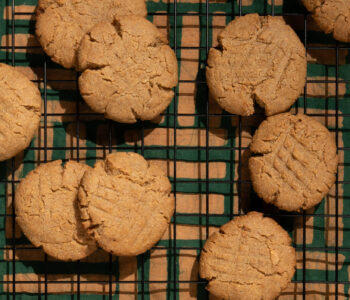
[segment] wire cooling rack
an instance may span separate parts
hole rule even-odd
[[[34,34],[34,12],[35,0],[4,0],[1,4],[1,61],[23,69],[41,89],[44,103],[41,127],[37,137],[26,151],[15,158],[1,164],[0,173],[0,299],[205,299],[209,297],[204,288],[206,282],[198,277],[198,256],[205,241],[212,231],[233,218],[250,210],[259,210],[278,220],[291,235],[298,254],[297,270],[292,282],[280,299],[348,299],[350,286],[348,271],[350,259],[349,225],[350,209],[347,200],[350,194],[347,161],[347,140],[350,112],[348,91],[349,81],[348,48],[319,32],[302,6],[292,0],[236,1],[232,0],[148,1],[149,19],[168,32],[170,44],[179,59],[180,79],[173,102],[157,123],[143,122],[130,126],[122,125],[107,120],[87,109],[78,93],[77,76],[73,71],[64,71],[41,52],[40,47],[30,35]],[[339,171],[335,185],[330,194],[316,209],[300,213],[280,212],[263,204],[251,190],[246,170],[249,139],[263,117],[259,114],[250,118],[243,118],[220,111],[209,99],[205,78],[205,64],[208,51],[215,42],[215,36],[232,18],[252,12],[282,16],[292,25],[306,46],[308,59],[308,79],[304,93],[295,106],[294,111],[301,111],[324,123],[334,133],[340,159]],[[136,151],[151,160],[161,161],[171,180],[176,201],[176,210],[168,233],[152,250],[130,261],[105,254],[79,262],[67,263],[54,261],[32,246],[20,233],[15,223],[13,205],[16,185],[27,173],[40,163],[56,159],[73,159],[91,164],[113,151]],[[163,132],[150,140],[158,128]],[[198,44],[191,40],[197,36]],[[36,72],[28,71],[28,66]]]

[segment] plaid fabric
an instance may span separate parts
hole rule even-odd
[[[204,288],[206,283],[198,277],[198,256],[207,236],[232,218],[250,210],[262,211],[273,217],[290,233],[297,251],[297,270],[292,283],[279,299],[318,299],[349,299],[350,227],[349,181],[350,113],[350,66],[348,48],[339,45],[329,36],[323,35],[296,0],[237,0],[148,0],[149,19],[168,35],[179,61],[180,82],[176,90],[176,97],[165,114],[156,120],[131,126],[114,123],[92,112],[81,99],[77,90],[76,73],[62,68],[46,58],[34,36],[35,18],[33,13],[37,0],[2,0],[0,8],[0,62],[14,65],[38,84],[45,102],[40,130],[29,148],[14,159],[0,164],[0,299],[88,299],[205,299],[209,297]],[[216,36],[235,15],[253,13],[283,15],[306,44],[308,61],[308,84],[293,110],[305,112],[326,125],[336,136],[340,160],[337,183],[324,201],[314,209],[301,214],[286,214],[267,206],[252,192],[246,165],[249,156],[248,145],[254,131],[263,118],[262,114],[247,118],[231,116],[209,100],[205,80],[206,55],[208,48],[216,45]],[[46,257],[40,249],[33,248],[13,221],[12,201],[16,184],[31,170],[44,161],[76,159],[91,165],[111,151],[136,151],[165,170],[171,179],[176,200],[176,213],[167,232],[154,249],[136,258],[118,258],[99,251],[81,262],[71,263],[58,262]]]

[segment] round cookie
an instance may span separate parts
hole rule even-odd
[[[166,38],[154,25],[145,19],[137,16],[130,16],[126,17],[116,17],[113,23],[99,23],[83,38],[79,53],[79,68],[83,72],[79,79],[79,85],[82,96],[89,106],[97,112],[104,113],[105,117],[122,123],[134,123],[138,120],[152,120],[165,110],[170,103],[174,95],[172,88],[176,87],[178,80],[177,59]]]
[[[288,110],[302,92],[305,84],[307,63],[305,55],[305,48],[291,27],[285,23],[282,18],[269,16],[260,18],[258,14],[249,14],[231,21],[218,37],[219,47],[210,49],[207,65],[206,75],[210,93],[220,106],[230,113],[245,116],[253,115],[255,102],[265,110],[265,114],[269,116]]]
[[[30,143],[39,127],[41,115],[41,109],[42,101],[40,92],[36,85],[30,81],[27,77],[12,67],[5,64],[0,64],[0,109],[1,113],[0,118],[0,162],[15,156],[29,146]]]
[[[76,56],[81,40],[86,32],[92,28],[96,24],[103,21],[112,21],[115,15],[129,15],[134,14],[142,16],[147,16],[147,10],[144,0],[130,0],[132,1],[121,0],[39,0],[37,10],[36,35],[45,52],[51,57],[53,61],[61,65],[66,68],[72,68],[76,67]]]
[[[108,155],[105,161],[96,162],[94,169],[87,171],[83,178],[79,191],[80,208],[84,226],[97,242],[101,248],[118,256],[135,256],[148,250],[160,240],[168,226],[174,211],[174,199],[171,195],[171,185],[168,179],[159,168],[152,166],[141,156],[135,153],[127,153],[119,152]]]
[[[93,253],[97,248],[95,241],[88,235],[82,225],[79,213],[77,196],[80,182],[83,175],[90,167],[76,162],[68,161],[62,168],[61,161],[55,161],[41,165],[27,175],[21,182],[16,190],[15,202],[16,220],[23,232],[35,247],[42,247],[47,254],[57,259],[65,261],[73,261],[82,259]]]
[[[287,113],[267,118],[258,128],[253,137],[250,149],[253,155],[249,160],[249,168],[254,189],[259,196],[267,203],[273,204],[282,210],[291,211],[297,211],[310,208],[321,202],[334,183],[338,161],[336,144],[329,131],[320,123],[302,114],[294,115]]]
[[[332,33],[335,39],[346,43],[350,42],[350,2],[347,0],[301,0],[307,9],[311,12],[313,17],[315,21],[325,33],[329,34]]]
[[[235,218],[221,227],[219,231],[211,235],[205,244],[200,257],[200,276],[208,280],[209,282],[206,288],[210,293],[220,299],[251,300],[258,300],[262,299],[266,300],[275,299],[291,280],[295,271],[296,261],[295,249],[291,245],[291,240],[287,232],[272,219],[265,217],[260,213],[252,212],[246,215]]]

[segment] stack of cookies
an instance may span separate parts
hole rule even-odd
[[[174,199],[171,193],[171,185],[168,179],[158,167],[152,166],[140,155],[135,153],[118,152],[108,155],[104,161],[97,162],[93,168],[77,162],[69,161],[63,167],[61,161],[54,161],[41,165],[27,175],[17,188],[15,200],[16,220],[26,237],[37,247],[42,247],[45,252],[54,258],[66,261],[78,260],[86,257],[96,250],[98,246],[113,254],[121,256],[135,256],[148,250],[160,240],[168,226],[174,211]]]
[[[234,114],[251,117],[257,109],[263,109],[268,118],[257,129],[250,147],[252,156],[248,162],[254,191],[266,202],[286,211],[298,211],[311,208],[320,202],[334,184],[338,161],[336,144],[328,130],[321,124],[302,114],[294,115],[286,113],[303,91],[306,79],[307,64],[303,45],[294,31],[279,17],[260,17],[255,13],[233,20],[219,35],[219,47],[211,49],[208,56],[207,81],[211,95],[223,109]],[[37,166],[17,187],[15,200],[16,220],[29,240],[54,258],[66,261],[79,260],[89,255],[99,247],[113,254],[121,256],[135,256],[148,250],[159,241],[169,224],[174,211],[174,201],[169,180],[159,169],[151,165],[139,154],[118,152],[107,156],[105,160],[97,162],[94,168],[70,160],[63,166],[60,160]],[[167,108],[173,97],[173,89],[178,83],[177,59],[167,40],[154,25],[144,18],[147,13],[144,0],[38,0],[36,32],[42,47],[52,60],[66,68],[74,68],[80,72],[79,85],[82,97],[92,109],[117,122],[134,123],[140,120],[152,120]],[[288,234],[275,221],[255,211],[228,222],[207,240],[200,257],[200,276],[210,281],[206,289],[221,299],[272,299],[278,296],[291,280],[295,269],[295,252]],[[41,99],[38,89],[27,79],[8,66],[0,65],[2,101],[0,105],[8,128],[0,129],[0,160],[8,159],[28,146],[40,123]],[[324,26],[324,30],[345,41],[350,35],[339,27],[340,18],[327,27],[324,14],[330,0],[318,6],[313,1],[303,0],[306,6]]]
[[[74,68],[82,73],[79,79],[79,86],[82,97],[93,111],[104,114],[106,118],[123,123],[135,123],[139,120],[153,120],[168,107],[174,95],[173,89],[178,83],[178,66],[176,56],[173,50],[169,47],[167,39],[153,24],[144,18],[148,14],[144,0],[105,0],[101,1],[91,0],[80,1],[76,0],[38,0],[36,31],[38,39],[44,50],[55,62],[66,68]]]

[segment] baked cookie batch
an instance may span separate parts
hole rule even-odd
[[[254,13],[232,20],[218,36],[219,46],[210,50],[206,73],[210,94],[222,108],[231,113],[246,116],[254,114],[256,106],[260,106],[268,117],[255,132],[250,148],[252,155],[248,162],[253,188],[264,201],[286,211],[298,211],[310,208],[320,203],[335,182],[338,161],[336,144],[330,133],[323,125],[304,115],[286,113],[303,91],[306,79],[307,64],[304,47],[295,32],[279,17],[261,17]],[[49,255],[62,261],[74,261],[88,256],[99,247],[110,253],[120,256],[135,256],[152,248],[162,237],[171,221],[175,204],[169,179],[159,169],[147,162],[140,154],[117,152],[96,163],[94,168],[71,160],[64,165],[59,160],[40,165],[22,180],[16,190],[15,201],[16,221],[32,244],[43,249]],[[151,23],[144,18],[148,14],[144,0],[127,1],[123,0],[38,0],[36,34],[45,52],[57,63],[66,68],[74,68],[80,72],[79,86],[82,97],[92,109],[117,122],[128,123],[157,118],[168,106],[174,95],[173,88],[178,84],[178,62],[164,35]],[[234,218],[209,237],[200,256],[200,276],[208,280],[207,290],[220,299],[275,299],[291,280],[295,271],[296,255],[288,233],[272,219],[254,211],[246,215]],[[0,130],[0,160],[9,159],[25,149],[29,144],[38,128],[41,114],[41,97],[38,88],[23,75],[10,66],[0,64],[0,104],[3,121]],[[302,0],[321,28],[343,42],[350,42],[350,5],[347,0]]]

